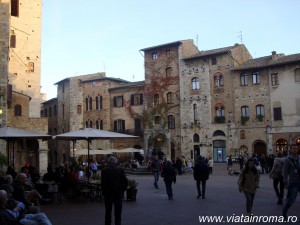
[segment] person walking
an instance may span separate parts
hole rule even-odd
[[[194,169],[193,176],[196,181],[197,193],[198,191],[197,199],[199,199],[202,195],[202,199],[205,199],[206,189],[206,182],[209,178],[209,169],[207,164],[202,156],[199,156],[199,158],[193,169]],[[200,188],[200,184],[201,184],[202,190],[202,192]]]
[[[300,161],[299,150],[297,145],[292,145],[291,148],[289,156],[287,157],[286,158],[284,163],[283,178],[285,185],[288,189],[287,198],[287,200],[282,210],[282,214],[286,221],[287,215],[288,209],[292,206],[296,199],[298,194],[299,191],[300,193]]]
[[[161,161],[158,157],[158,155],[155,155],[154,154],[153,159],[151,163],[151,170],[154,176],[154,185],[157,190],[158,188],[158,183],[161,170]]]
[[[102,193],[104,198],[105,206],[105,225],[111,225],[111,217],[112,207],[114,206],[115,225],[121,225],[122,202],[124,192],[128,185],[128,181],[124,171],[122,168],[117,167],[117,158],[112,156],[108,160],[108,166],[102,171],[101,176],[101,181]]]
[[[256,191],[259,186],[260,175],[255,165],[255,161],[253,158],[249,158],[251,159],[248,159],[245,165],[245,167],[242,171],[238,179],[239,191],[244,193],[246,200],[246,206],[247,214],[248,216],[252,215],[252,209]]]
[[[278,199],[277,204],[281,205],[283,204],[284,188],[283,173],[284,161],[283,154],[282,152],[278,152],[277,155],[277,157],[275,158],[272,170],[270,172],[269,176],[272,180],[273,178],[273,185],[277,198]],[[279,185],[279,190],[278,188]]]
[[[209,157],[207,165],[208,165],[209,169],[209,173],[212,174],[213,172],[213,161],[212,157]]]
[[[169,200],[173,200],[173,195],[172,185],[173,181],[175,185],[176,181],[176,172],[172,165],[173,164],[169,161],[167,159],[164,163],[163,169],[161,175],[164,179],[166,190],[168,197]]]
[[[233,164],[232,157],[230,154],[227,160],[227,166],[228,174],[231,175],[232,175],[232,168]]]

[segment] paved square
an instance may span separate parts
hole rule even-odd
[[[246,213],[245,198],[243,194],[239,193],[237,184],[238,176],[231,176],[227,174],[226,168],[226,164],[215,164],[213,173],[207,182],[206,200],[197,199],[196,185],[194,180],[192,174],[185,174],[181,176],[177,176],[177,183],[173,185],[174,199],[173,201],[168,200],[163,180],[159,180],[159,190],[155,189],[153,185],[153,176],[147,175],[136,176],[134,175],[128,175],[129,179],[134,178],[139,182],[137,198],[137,202],[128,202],[124,200],[122,218],[122,225],[188,225],[211,224],[246,224],[229,222],[227,223],[199,223],[199,216],[230,216],[235,215],[240,216]],[[104,224],[104,218],[105,210],[103,202],[91,202],[88,200],[70,200],[64,199],[62,204],[56,203],[42,206],[42,210],[48,215],[53,225],[61,225],[66,224],[79,225],[88,224],[99,225]],[[257,192],[254,202],[253,211],[254,215],[261,216],[280,216],[281,212],[282,206],[276,204],[277,200],[272,184],[272,181],[267,174],[261,174],[260,187]],[[288,215],[293,216],[297,216],[297,223],[283,223],[286,224],[300,224],[300,197],[298,196],[295,203],[289,211]],[[234,164],[234,169],[238,170],[238,166]],[[251,223],[254,224],[267,224],[265,223]],[[281,223],[271,223],[275,225]]]

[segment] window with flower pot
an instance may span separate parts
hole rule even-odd
[[[263,105],[260,104],[256,106],[256,117],[259,121],[263,121],[263,119],[265,115],[264,109],[264,105]]]

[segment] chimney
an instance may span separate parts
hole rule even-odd
[[[272,60],[278,59],[277,58],[277,56],[276,51],[272,51]]]

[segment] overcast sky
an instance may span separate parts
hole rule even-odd
[[[248,49],[251,55],[255,58],[270,55],[273,50],[278,53],[291,54],[300,53],[300,16],[299,12],[300,6],[300,0],[181,0],[90,0],[86,1],[78,0],[43,0],[42,33],[42,61],[41,78],[42,92],[47,94],[49,99],[56,97],[56,87],[54,83],[68,77],[99,72],[106,72],[107,77],[121,78],[130,81],[137,81],[144,80],[144,59],[139,50],[145,48],[181,40],[193,39],[199,50],[207,50],[230,46],[242,42]]]

